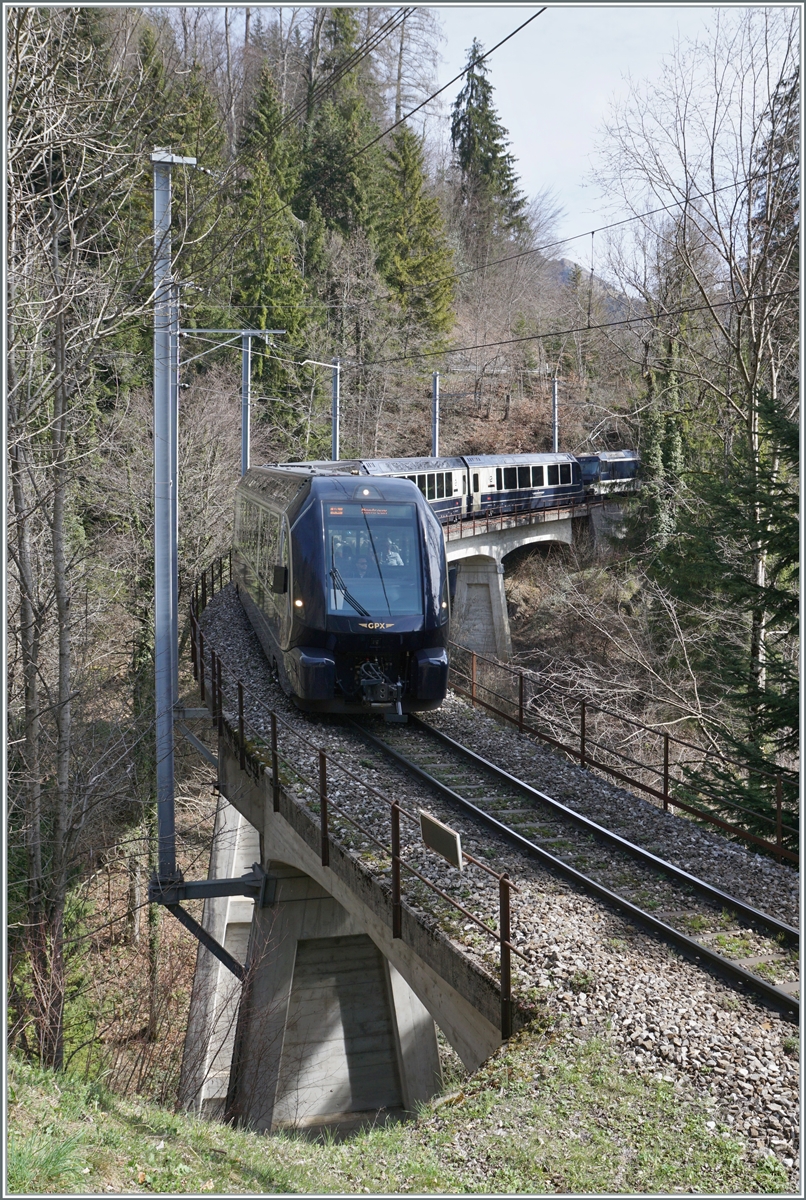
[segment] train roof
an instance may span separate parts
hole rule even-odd
[[[466,466],[462,457],[414,457],[408,458],[362,460],[361,465],[367,474],[374,475],[388,474],[400,472],[406,473],[462,469]]]
[[[361,460],[315,460],[313,461],[295,461],[278,464],[266,464],[267,468],[287,472],[293,472],[307,477],[319,475],[343,475],[360,474]]]
[[[514,454],[500,455],[465,455],[464,460],[471,466],[498,466],[536,464],[546,464],[577,461],[572,454],[565,452],[551,453]]]
[[[363,489],[368,489],[375,499],[397,499],[418,498],[422,495],[415,485],[404,479],[388,478],[378,482],[379,491],[370,483],[366,475],[357,479],[358,471],[346,469],[351,463],[342,461],[338,463],[328,462],[320,464],[271,464],[250,468],[239,482],[237,489],[258,495],[273,506],[288,510],[297,506],[310,494],[324,499],[361,500]],[[323,471],[320,466],[329,467]]]
[[[597,459],[601,461],[613,461],[627,459],[636,459],[639,457],[637,451],[626,449],[624,450],[594,452],[587,454],[575,456],[580,462],[584,460]]]

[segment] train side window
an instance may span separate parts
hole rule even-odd
[[[517,468],[513,467],[508,467],[503,470],[504,480],[504,489],[507,490],[517,488]]]
[[[419,489],[425,496],[426,493],[426,474],[418,474],[416,477],[416,482]]]
[[[478,494],[479,491],[479,477],[478,473],[473,473],[473,491]]]
[[[435,481],[435,477],[434,473],[427,473],[427,499],[432,500],[436,498]]]
[[[579,463],[573,463],[572,466],[572,477],[573,483],[578,484],[581,482],[581,469]]]
[[[445,473],[441,472],[436,474],[436,494],[437,498],[445,498]]]
[[[532,485],[534,487],[540,487],[544,486],[543,473],[543,469],[542,465],[531,467]]]
[[[565,463],[560,465],[560,482],[563,484],[571,484],[571,464]]]
[[[517,467],[518,475],[518,488],[527,488],[531,486],[531,472],[530,467]]]
[[[501,468],[496,468],[496,485],[498,491],[503,490],[503,474]]]
[[[548,486],[556,486],[559,482],[559,469],[557,464],[552,464],[547,467]]]

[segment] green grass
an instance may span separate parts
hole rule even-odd
[[[748,938],[738,935],[719,934],[715,939],[715,943],[721,952],[733,959],[738,959],[744,957],[748,957],[752,952],[752,943]]]
[[[454,1091],[421,1109],[416,1120],[363,1132],[344,1142],[315,1143],[287,1134],[268,1137],[179,1115],[135,1099],[116,1098],[98,1087],[38,1070],[14,1057],[10,1059],[8,1191],[96,1193],[110,1191],[169,1194],[362,1193],[664,1193],[684,1191],[726,1194],[786,1191],[785,1171],[776,1160],[755,1161],[726,1129],[706,1127],[713,1112],[678,1093],[670,1083],[629,1074],[603,1040],[574,1045],[534,1026],[518,1034],[474,1075],[445,1080]]]

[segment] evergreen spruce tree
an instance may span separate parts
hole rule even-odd
[[[305,223],[295,216],[286,199],[294,193],[297,176],[294,143],[280,128],[281,114],[270,69],[264,68],[251,111],[247,114],[240,150],[241,177],[236,198],[240,235],[232,300],[246,326],[259,329],[285,329],[287,342],[292,345],[304,344],[311,301],[302,272]],[[295,381],[294,368],[287,363],[282,364],[256,346],[253,350],[253,378],[260,381],[263,392],[284,394]]]
[[[387,152],[382,205],[378,225],[380,250],[378,263],[380,271],[402,309],[427,334],[442,334],[452,325],[453,281],[447,278],[452,269],[452,253],[447,243],[437,199],[428,193],[422,142],[406,125],[393,135],[391,148]]]
[[[486,64],[477,61],[483,52],[483,46],[475,38],[468,54],[469,69],[463,86],[452,108],[451,137],[455,159],[460,175],[460,202],[468,228],[478,236],[493,233],[513,236],[527,229],[525,214],[526,198],[521,191],[514,165],[515,159],[508,151],[507,130],[502,126],[493,103],[493,88],[488,78]]]
[[[358,151],[378,133],[367,98],[374,88],[370,65],[366,59],[340,77],[318,106],[309,92],[309,108],[302,146],[303,163],[295,207],[300,216],[308,218],[314,201],[327,227],[347,235],[358,227],[371,232],[378,193],[378,180],[383,164],[383,152],[379,146],[359,155]],[[330,9],[322,32],[326,46],[322,67],[325,75],[335,72],[358,47],[359,26],[353,9]]]

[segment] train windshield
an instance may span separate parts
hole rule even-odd
[[[583,482],[593,482],[597,481],[599,474],[599,461],[598,456],[580,456],[578,459],[581,468]]]
[[[415,504],[370,504],[325,502],[326,567],[328,582],[328,613],[346,616],[358,615],[376,620],[392,617],[423,615],[420,551],[420,532]]]

